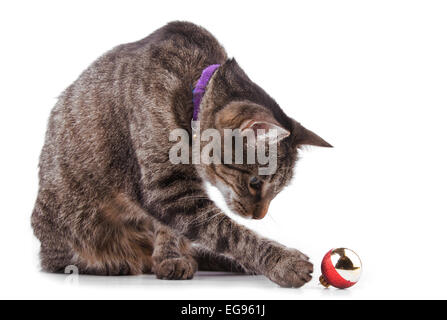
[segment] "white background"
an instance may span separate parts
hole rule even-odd
[[[441,1],[220,1],[79,1],[2,1],[0,5],[0,52],[1,138],[0,298],[142,298],[281,299],[446,298],[446,189],[447,27],[447,4]],[[311,283],[300,289],[282,289],[262,277],[202,274],[189,281],[177,282],[156,280],[153,276],[129,277],[82,277],[76,280],[65,276],[41,273],[38,262],[38,243],[32,235],[30,217],[37,191],[37,164],[49,113],[59,94],[97,57],[115,45],[141,39],[170,20],[190,20],[204,26],[216,36],[252,79],[272,95],[287,113],[334,144],[334,149],[310,149],[302,154],[294,183],[273,201],[268,217],[261,221],[244,222],[264,235],[308,253],[317,268]],[[317,282],[321,258],[330,248],[344,246],[354,249],[363,260],[364,272],[359,284],[349,290],[323,289]]]

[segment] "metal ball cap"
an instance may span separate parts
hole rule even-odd
[[[333,286],[337,288],[342,289],[350,287],[357,283],[360,277],[362,270],[362,264],[358,255],[352,250],[345,248],[337,248],[329,251],[324,257],[321,266],[322,275],[320,279],[321,284],[326,287]]]

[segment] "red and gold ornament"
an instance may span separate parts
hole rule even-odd
[[[337,288],[342,289],[350,287],[357,283],[360,277],[362,270],[362,264],[358,255],[352,250],[345,248],[337,248],[329,251],[324,257],[321,266],[322,274],[319,279],[321,284],[326,287],[333,286]]]

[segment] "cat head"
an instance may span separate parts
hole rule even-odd
[[[230,60],[219,68],[212,80],[201,104],[201,129],[214,128],[220,132],[221,163],[201,164],[206,179],[221,191],[229,208],[241,215],[248,218],[261,219],[266,215],[271,201],[290,181],[293,175],[293,171],[298,155],[298,148],[304,145],[331,147],[326,141],[294,120],[285,115],[276,102],[246,76],[234,60]],[[231,164],[224,160],[225,150],[225,130],[240,133],[243,137],[243,163],[236,163],[235,158],[237,145],[235,136],[231,138],[232,159]],[[273,143],[276,148],[275,155],[275,164],[267,174],[260,169],[270,167],[271,163],[261,163],[256,155],[255,163],[248,163],[248,149],[254,149],[256,154],[262,146],[266,147],[265,155],[275,148],[268,143]],[[247,138],[246,132],[254,133],[255,140]]]

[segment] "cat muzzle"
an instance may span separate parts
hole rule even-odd
[[[256,206],[255,208],[252,215],[253,219],[259,220],[264,218],[268,212],[270,201],[265,201]]]

